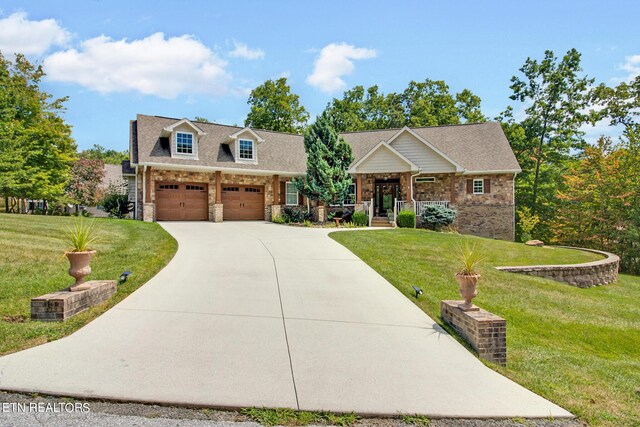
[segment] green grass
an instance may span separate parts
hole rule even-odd
[[[98,305],[64,322],[39,322],[30,320],[30,298],[60,290],[72,285],[75,280],[68,275],[69,261],[63,256],[68,247],[65,236],[68,227],[72,226],[74,218],[7,214],[0,214],[0,354],[9,353],[61,338],[75,331],[110,308],[147,281],[168,263],[177,250],[177,242],[157,224],[130,220],[96,219],[95,228],[100,233],[98,242],[94,245],[97,252],[91,263],[93,272],[87,279],[117,279],[123,271],[128,270],[133,272],[125,284],[118,287],[117,294],[108,301]]]
[[[454,254],[456,242],[463,238],[470,239],[480,246],[488,260],[478,268],[482,276],[478,286],[477,305],[506,319],[507,327],[508,364],[505,368],[486,362],[489,366],[535,392],[564,407],[593,426],[640,426],[640,277],[621,275],[617,283],[588,289],[581,289],[549,280],[496,271],[493,267],[500,265],[561,264],[593,261],[598,255],[568,249],[528,247],[522,244],[419,230],[398,229],[394,230],[332,233],[331,237],[344,245],[371,266],[442,326],[439,303],[445,299],[460,299],[454,275],[461,267]],[[421,287],[426,292],[417,301],[413,296],[412,284]]]
[[[282,408],[275,409],[263,408],[245,408],[240,412],[259,424],[266,426],[275,426],[279,425],[286,426],[304,426],[310,424],[340,426],[344,427],[354,425],[359,418],[358,416],[352,413],[344,414],[337,414],[326,412],[297,411],[292,409]]]

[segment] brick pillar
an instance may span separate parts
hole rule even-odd
[[[215,204],[217,205],[222,204],[222,200],[221,198],[222,194],[221,183],[222,182],[221,171],[216,171],[215,176],[216,187]]]
[[[279,182],[279,175],[275,175],[274,174],[272,183],[273,199],[272,204],[274,205],[278,204],[280,199],[279,194],[280,187]]]
[[[405,181],[405,201],[410,202],[411,202],[412,198],[411,189],[411,172],[406,172],[404,173]]]
[[[449,175],[450,179],[450,202],[455,204],[456,200],[456,187],[455,183],[456,177],[454,172]]]

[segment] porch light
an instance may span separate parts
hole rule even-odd
[[[423,294],[423,290],[422,289],[417,287],[417,286],[414,285],[412,286],[415,292],[415,298],[419,298],[419,296]]]
[[[132,274],[132,272],[128,271],[126,271],[122,273],[119,278],[121,284],[127,281],[128,276]]]

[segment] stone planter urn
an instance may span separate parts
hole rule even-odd
[[[477,296],[477,281],[481,276],[478,274],[474,274],[470,275],[462,273],[457,273],[455,277],[459,285],[459,291],[461,296],[464,300],[464,304],[459,304],[458,307],[464,311],[478,310],[478,308],[473,306],[472,299]]]
[[[68,289],[73,292],[90,289],[90,286],[84,283],[84,278],[91,273],[90,261],[92,256],[95,255],[96,251],[86,251],[82,252],[66,252],[66,255],[70,262],[70,267],[68,274],[76,280],[74,284]]]

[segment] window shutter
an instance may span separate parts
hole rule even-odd
[[[491,192],[490,185],[490,179],[486,178],[488,179],[484,179],[484,193],[489,193]]]
[[[303,197],[301,193],[298,193],[298,205],[302,205],[304,204],[303,201]]]
[[[286,183],[284,182],[280,182],[280,187],[279,204],[283,205],[286,204],[286,186],[285,188]]]
[[[472,194],[473,192],[473,179],[467,179],[466,182],[466,190],[467,194]]]

